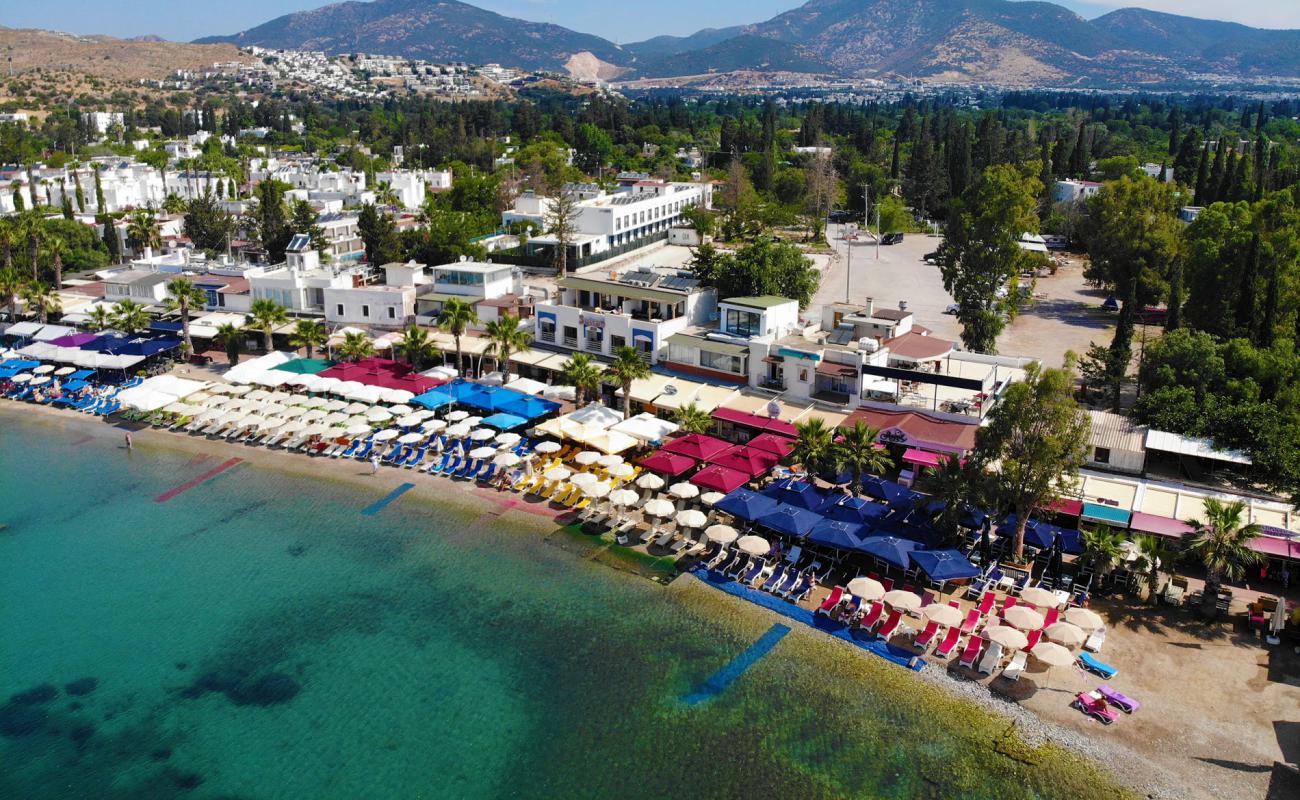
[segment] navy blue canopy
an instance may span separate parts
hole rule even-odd
[[[824,519],[812,528],[808,535],[808,541],[844,550],[860,550],[862,543],[862,536],[866,527],[860,524],[841,520]]]
[[[164,351],[179,347],[182,343],[181,339],[169,337],[147,338],[142,338],[133,339],[117,338],[110,342],[105,340],[98,349],[101,351],[115,355],[125,355],[152,356]]]
[[[744,520],[755,521],[764,515],[773,511],[780,505],[772,498],[751,490],[741,488],[733,491],[714,504],[714,508]]]
[[[897,483],[872,476],[865,476],[863,482],[863,486],[868,496],[884,501],[892,507],[899,508],[912,508],[923,495]]]
[[[832,505],[824,506],[822,510],[823,515],[828,519],[859,523],[863,523],[881,519],[887,515],[889,511],[887,506],[861,498],[844,496]]]
[[[933,581],[945,581],[966,579],[979,576],[982,572],[957,550],[935,550],[921,551],[910,552],[911,561]]]
[[[817,511],[826,504],[826,495],[813,485],[805,481],[793,478],[785,478],[775,482],[763,490],[763,494],[775,499],[780,502],[789,504],[813,511]]]
[[[776,531],[792,536],[801,537],[807,535],[823,518],[819,515],[807,509],[787,503],[781,503],[773,510],[759,517],[757,522]]]
[[[1053,546],[1056,539],[1056,533],[1048,526],[1040,526],[1031,524],[1026,527],[1024,540],[1027,545],[1041,549],[1047,549]],[[1014,534],[1014,527],[1012,531]]]
[[[875,536],[864,539],[860,549],[894,566],[905,569],[909,566],[909,557],[911,552],[919,547],[916,542],[894,536]]]
[[[179,321],[171,321],[154,319],[150,323],[150,330],[167,333],[180,333],[183,329],[183,324]]]

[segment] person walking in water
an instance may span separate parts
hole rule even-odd
[[[371,462],[372,470],[371,474],[374,475],[379,471],[380,463],[380,457],[377,455],[372,455],[370,460]]]
[[[131,432],[127,431],[125,434],[125,446],[128,451],[133,451],[133,440]]]

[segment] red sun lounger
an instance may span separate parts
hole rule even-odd
[[[883,639],[888,639],[897,629],[901,621],[902,615],[902,611],[893,610],[887,619],[877,632],[878,636]]]
[[[872,603],[871,607],[867,612],[859,621],[859,626],[864,629],[868,630],[878,622],[882,616],[884,607],[883,603],[877,601]]]
[[[994,592],[990,591],[985,591],[981,599],[977,609],[981,617],[988,615],[995,605],[996,599]]]
[[[927,625],[924,630],[915,637],[914,643],[919,647],[926,648],[934,638],[938,632],[939,624],[932,620]]]
[[[971,609],[968,613],[961,627],[962,634],[970,634],[974,632],[975,627],[978,623],[981,617],[977,609]]]
[[[971,636],[968,640],[959,660],[960,665],[969,669],[973,669],[978,658],[984,641],[982,637],[975,636]]]
[[[845,592],[844,588],[836,586],[832,591],[825,601],[821,604],[817,610],[820,613],[828,613],[837,606],[844,596]]]
[[[1092,697],[1089,693],[1079,693],[1071,705],[1083,713],[1107,725],[1111,724],[1119,718],[1119,713],[1109,708],[1105,699]]]
[[[950,657],[960,637],[960,631],[956,628],[949,628],[944,638],[938,646],[934,653],[936,657],[945,658]]]

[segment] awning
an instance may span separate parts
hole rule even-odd
[[[938,468],[941,466],[939,455],[931,452],[910,448],[904,451],[902,459],[905,462],[928,467]]]
[[[933,581],[943,581],[958,580],[977,577],[982,572],[957,550],[934,550],[932,551],[912,551],[910,555],[912,562]]]
[[[694,459],[684,455],[671,453],[660,450],[642,459],[639,464],[649,470],[669,476],[675,476],[683,473],[695,467],[697,463]]]
[[[71,327],[55,325],[45,325],[32,337],[37,341],[48,341],[77,333],[76,329]]]
[[[669,421],[660,419],[652,414],[643,413],[620,422],[609,429],[630,435],[644,442],[655,443],[662,441],[679,429],[677,424]]]
[[[1129,511],[1116,507],[1085,502],[1082,509],[1081,520],[1121,527],[1128,527],[1131,515]]]
[[[824,376],[844,378],[851,378],[857,375],[859,372],[858,368],[851,365],[822,361],[815,366],[815,373]]]
[[[3,334],[7,336],[22,337],[30,337],[40,331],[43,326],[38,322],[23,321],[15,323],[4,330]]]
[[[680,333],[667,337],[668,346],[681,346],[724,355],[739,356],[749,354],[749,346],[714,340],[704,337],[695,336],[688,334]]]
[[[1051,512],[1068,516],[1080,516],[1083,509],[1083,501],[1078,499],[1066,498],[1060,498],[1052,503],[1046,508]]]
[[[1267,536],[1261,536],[1252,540],[1248,545],[1253,550],[1269,557],[1293,559],[1300,560],[1300,543],[1292,539],[1286,539]]]
[[[1133,512],[1129,524],[1130,530],[1174,538],[1179,538],[1194,531],[1192,526],[1178,519],[1140,512]]]
[[[797,437],[797,430],[793,424],[782,420],[739,411],[723,407],[714,409],[711,413],[714,419],[789,437]]]

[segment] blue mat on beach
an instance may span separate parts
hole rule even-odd
[[[722,575],[703,568],[697,568],[689,571],[696,577],[731,595],[744,599],[782,615],[823,631],[898,665],[918,672],[925,664],[924,660],[910,651],[893,646],[869,633],[853,629],[825,615],[815,614],[794,604],[764,592],[748,587]]]
[[[682,698],[687,705],[696,705],[712,698],[723,692],[751,667],[769,653],[791,629],[786,625],[777,623],[773,625],[765,634],[711,676],[696,690]]]
[[[362,514],[366,516],[374,516],[410,489],[415,488],[415,484],[411,483],[403,483],[390,492],[388,495],[362,510]]]

